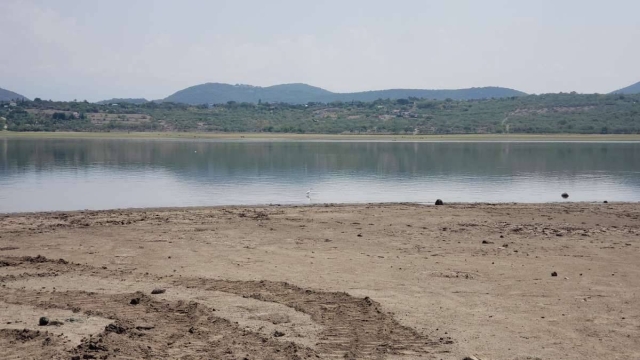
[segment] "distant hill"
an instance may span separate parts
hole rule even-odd
[[[345,99],[342,101],[374,101],[378,99],[391,99],[393,100],[412,97],[425,99],[444,100],[449,98],[455,100],[471,100],[495,98],[501,98],[527,95],[526,93],[511,89],[498,87],[482,87],[478,88],[474,88],[450,90],[433,90],[411,89],[395,89],[352,93],[338,94]]]
[[[101,104],[115,104],[122,103],[139,104],[143,104],[149,102],[147,99],[141,98],[112,98],[112,99],[100,101],[96,103]]]
[[[296,104],[303,104],[311,102],[319,102],[326,103],[336,101],[373,101],[379,99],[398,99],[412,97],[439,100],[450,98],[456,100],[465,100],[489,98],[500,98],[527,95],[522,92],[510,89],[497,87],[490,87],[450,90],[397,89],[349,93],[334,93],[324,89],[304,84],[287,84],[264,87],[245,85],[234,85],[219,83],[206,83],[181,90],[167,97],[162,101],[191,104],[201,104],[212,103],[217,104],[226,103],[230,101],[254,103],[263,102],[274,102]]]
[[[0,89],[0,101],[20,100],[24,99],[27,100],[29,99],[25,97],[24,96],[14,92],[1,88]]]
[[[639,82],[629,86],[612,92],[612,94],[640,94],[640,82]]]

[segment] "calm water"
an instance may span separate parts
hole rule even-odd
[[[434,202],[438,197],[447,202],[537,202],[562,201],[560,193],[567,191],[571,201],[640,201],[640,143],[413,143],[391,142],[245,142],[154,140],[70,139],[0,139],[0,212],[141,207],[224,205],[231,204],[287,204],[389,202]],[[314,188],[309,199],[305,193]]]

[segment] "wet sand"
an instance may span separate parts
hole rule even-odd
[[[459,359],[473,355],[480,359],[640,359],[640,204],[562,204],[528,204],[423,206],[408,204],[289,207],[236,207],[121,210],[0,215],[0,346],[3,358],[137,358],[296,359],[300,358]],[[51,321],[46,327],[37,325],[43,315]],[[150,294],[159,287],[164,293]]]

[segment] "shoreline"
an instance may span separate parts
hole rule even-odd
[[[199,211],[233,209],[251,209],[266,208],[273,209],[296,208],[316,209],[323,208],[356,208],[366,206],[386,207],[401,206],[407,206],[419,208],[446,207],[452,208],[483,207],[515,206],[522,207],[562,206],[571,207],[569,206],[610,205],[640,205],[640,202],[628,201],[608,201],[606,204],[601,201],[561,201],[541,202],[530,203],[524,202],[453,202],[449,203],[445,202],[444,205],[435,205],[431,203],[407,202],[379,202],[357,203],[326,203],[304,204],[254,204],[250,205],[240,204],[201,206],[138,207],[97,209],[45,210],[6,212],[0,212],[0,216],[8,217],[15,216],[22,216],[45,215],[83,213],[94,213],[127,212],[131,213],[144,212]]]
[[[348,134],[303,134],[281,133],[225,133],[163,132],[134,132],[130,133],[118,132],[99,133],[95,132],[18,132],[0,131],[0,138],[28,138],[97,139],[171,139],[194,140],[247,141],[374,141],[439,142],[640,142],[640,134],[462,134],[440,135],[396,135]]]

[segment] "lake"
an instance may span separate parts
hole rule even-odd
[[[439,198],[447,202],[481,202],[640,201],[640,143],[522,142],[400,142],[364,141],[256,141],[133,139],[36,139],[0,137],[0,212],[10,212],[147,207],[283,204],[394,202],[432,203]],[[559,196],[564,192],[571,194],[567,201]]]

